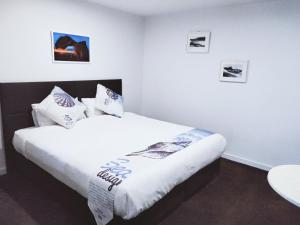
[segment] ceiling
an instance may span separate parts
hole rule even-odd
[[[183,11],[192,9],[197,8],[204,8],[222,6],[237,4],[241,4],[245,3],[267,1],[265,0],[84,0],[87,1],[97,3],[106,6],[131,13],[145,16],[161,14],[165,13]]]

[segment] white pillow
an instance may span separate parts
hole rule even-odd
[[[39,127],[46,126],[55,125],[56,123],[52,120],[43,115],[39,110],[38,107],[39,104],[33,104],[31,105],[32,107],[32,115],[35,126]]]
[[[47,117],[42,114],[38,108],[38,103],[30,105],[32,106],[32,116],[34,124],[37,127],[47,126],[56,125],[57,123]],[[83,114],[83,116],[78,120],[84,119],[87,117]],[[75,101],[78,101],[78,98],[75,98]]]
[[[97,109],[104,111],[104,112],[118,117],[122,117],[124,112],[123,105],[123,99],[121,95],[119,95],[116,93],[100,84],[98,84],[97,87],[96,101],[96,105],[95,105]]]
[[[87,109],[85,105],[77,99],[79,98],[77,96],[75,99],[76,104],[78,104],[82,106],[83,108],[84,106],[84,111],[88,110]],[[87,117],[84,112],[81,117],[76,121],[78,121],[82,119],[86,119]]]
[[[86,115],[88,118],[100,115],[102,115],[105,113],[101,110],[96,109],[95,105],[96,99],[94,98],[82,98],[81,100],[84,105],[85,105],[87,109],[86,110]]]
[[[39,127],[37,120],[36,116],[37,118],[36,113],[32,108],[32,112],[31,112],[34,125],[34,126]]]
[[[84,117],[84,112],[86,108],[83,104],[69,95],[60,88],[55,86],[51,93],[37,106],[38,111],[40,111],[43,115],[61,125],[67,128],[71,128],[78,120]]]

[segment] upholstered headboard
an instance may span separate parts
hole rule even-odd
[[[31,114],[31,104],[40,102],[48,95],[55,85],[59,86],[72,96],[80,98],[95,97],[96,93],[96,85],[99,83],[111,89],[121,95],[122,93],[122,79],[116,79],[114,80],[99,80],[77,81],[32,82],[18,83],[0,83],[0,95],[2,119],[2,126],[4,141],[4,145],[6,156],[6,161],[8,170],[12,169],[16,163],[17,154],[12,145],[12,139],[15,131],[22,128],[33,126],[33,122]]]

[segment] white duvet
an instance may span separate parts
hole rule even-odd
[[[136,151],[142,150],[155,143],[172,139],[177,135],[193,128],[156,120],[130,113],[125,113],[123,118],[119,118],[107,115],[99,116],[79,121],[72,129],[66,129],[58,125],[35,128],[27,128],[16,131],[13,139],[13,143],[16,150],[48,172],[56,178],[78,192],[83,196],[87,198],[89,182],[90,177],[95,176],[102,165],[123,155]],[[129,180],[118,187],[114,203],[114,214],[120,216],[125,219],[130,219],[136,216],[145,209],[149,208],[177,185],[188,179],[188,178],[199,170],[220,157],[224,150],[226,140],[219,134],[214,134],[160,161],[160,165],[146,169],[141,175]]]

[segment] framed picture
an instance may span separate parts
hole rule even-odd
[[[238,82],[242,83],[247,81],[247,77],[248,61],[223,61],[221,64],[221,70],[219,78],[220,81],[231,82]]]
[[[86,36],[75,35],[71,34],[54,32],[51,32],[52,42],[52,48],[53,62],[78,62],[89,63],[90,61],[90,38]]]
[[[197,31],[195,32],[191,32],[188,34],[187,47],[187,52],[198,53],[205,53],[209,52],[210,36],[210,32],[205,32]]]

